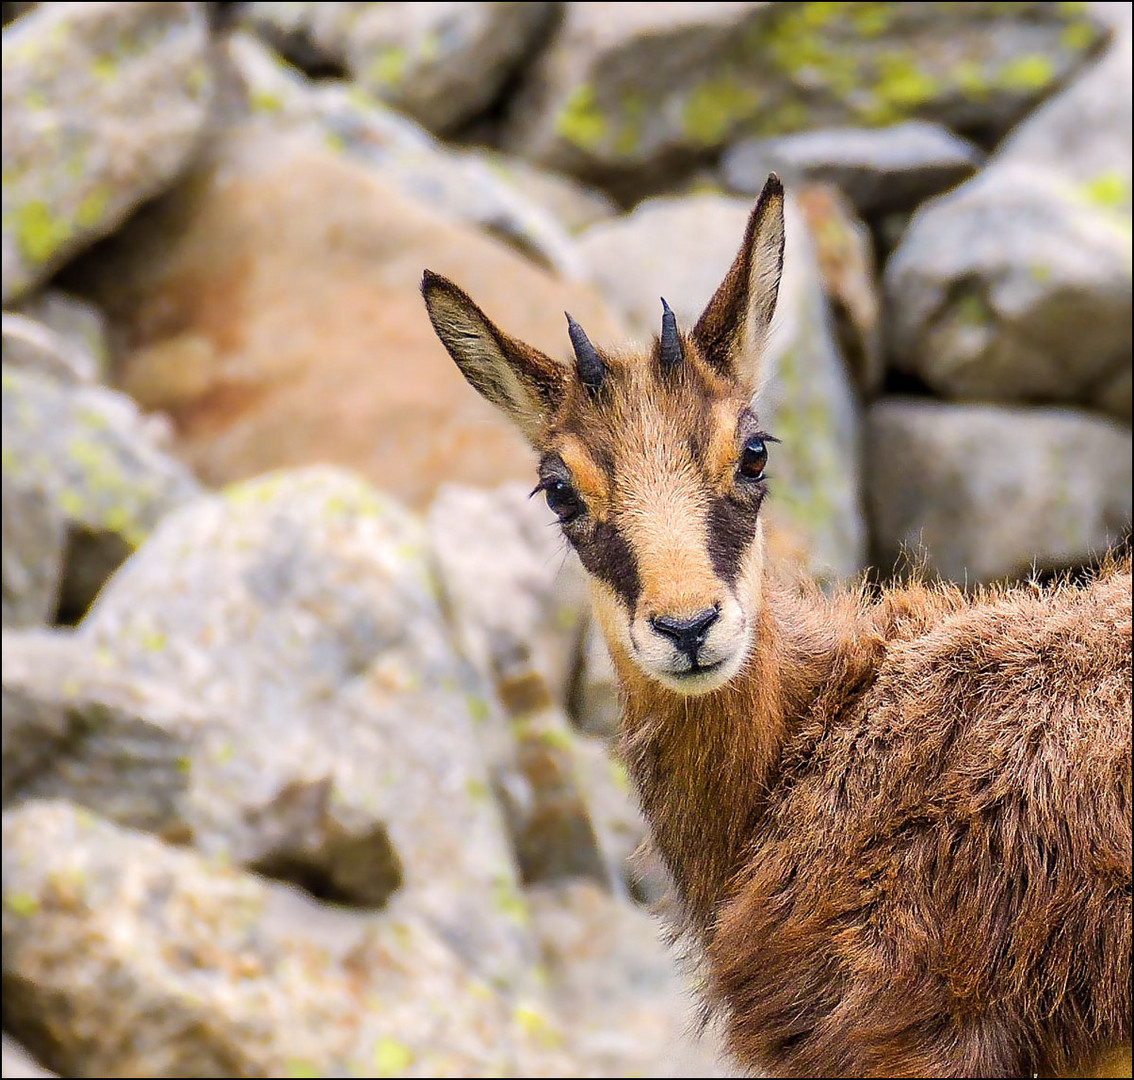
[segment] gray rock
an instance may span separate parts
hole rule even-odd
[[[775,480],[769,506],[770,520],[787,547],[801,546],[804,564],[820,579],[854,575],[864,564],[866,539],[860,506],[857,404],[842,359],[839,355],[811,244],[796,204],[789,200],[785,264],[773,332],[767,351],[764,384],[755,401],[762,421],[784,444],[775,448]],[[751,206],[746,200],[713,195],[650,199],[627,216],[594,226],[580,237],[580,246],[594,277],[611,301],[622,308],[632,329],[643,337],[657,333],[663,295],[671,304],[681,326],[691,327],[723,278],[739,246]]]
[[[642,5],[569,4],[562,29],[531,70],[514,100],[504,145],[543,164],[633,190],[658,191],[668,167],[707,157],[745,135],[765,137],[849,125],[881,126],[913,118],[934,120],[956,128],[1000,134],[1076,69],[1104,33],[1085,9],[1052,3],[937,5],[881,4],[863,8],[838,4],[701,3]]]
[[[489,155],[451,150],[410,119],[394,111],[358,87],[331,82],[312,85],[249,35],[237,33],[228,38],[226,54],[244,86],[245,111],[272,132],[300,129],[307,132],[323,144],[373,169],[410,197],[451,218],[481,227],[567,279],[582,277],[583,267],[564,226],[537,200],[526,196],[523,177],[512,179]]]
[[[1,1075],[7,1080],[11,1078],[26,1078],[33,1080],[57,1076],[38,1065],[17,1042],[4,1033],[2,1037],[2,1049],[0,1049]],[[6,4],[5,9],[10,6],[16,6]]]
[[[3,363],[7,368],[33,371],[67,383],[89,383],[94,381],[97,371],[96,359],[71,340],[40,322],[23,314],[4,312],[2,318]]]
[[[449,132],[493,103],[511,73],[530,51],[532,44],[547,31],[559,5],[552,3],[287,3],[259,2],[248,4],[244,20],[296,62],[336,63],[345,65],[355,81],[435,132]]]
[[[34,372],[3,368],[3,476],[23,488],[41,491],[68,523],[68,547],[60,603],[63,613],[73,616],[84,611],[105,580],[149,532],[164,513],[201,490],[186,469],[154,446],[134,404],[124,395],[96,386],[69,386]]]
[[[398,506],[346,472],[314,468],[268,475],[188,505],[170,515],[104,590],[78,632],[124,669],[182,690],[225,724],[221,746],[193,757],[189,794],[196,846],[348,902],[380,906],[399,885],[451,944],[484,972],[515,983],[524,971],[524,939],[514,919],[515,871],[490,793],[475,727],[487,714],[483,685],[455,657],[444,628],[421,526]]]
[[[914,217],[886,268],[886,290],[891,312],[893,362],[951,398],[1089,403],[1129,422],[1131,414],[1131,36],[1122,32],[1098,63],[1041,108],[1011,135],[984,171],[952,193],[925,205]]]
[[[888,571],[905,552],[948,580],[973,583],[1078,565],[1100,557],[1131,525],[1131,436],[1129,428],[1074,410],[943,404],[921,400],[887,399],[876,403],[868,412],[869,503],[879,566]]]
[[[574,725],[584,733],[611,738],[617,734],[621,712],[617,679],[610,656],[601,632],[594,621],[590,621],[585,630],[579,669],[568,703],[569,712]]]
[[[64,514],[49,496],[40,489],[18,480],[5,469],[0,484],[2,507],[2,543],[0,547],[0,566],[2,570],[2,624],[5,628],[41,625],[53,621],[58,606],[63,570],[67,526]]]
[[[3,821],[3,938],[6,1027],[62,1075],[153,1076],[473,1076],[495,1071],[514,1076],[573,1075],[571,1062],[548,1052],[528,1030],[530,1019],[547,1013],[539,998],[517,999],[472,973],[408,906],[378,916],[325,907],[295,892],[107,822],[65,803],[40,801],[5,813]]]
[[[941,125],[926,121],[912,120],[882,128],[840,128],[805,131],[773,138],[744,140],[729,149],[722,158],[721,171],[728,188],[741,193],[758,194],[771,170],[779,173],[784,180],[828,182],[837,185],[863,215],[907,209],[968,179],[980,166],[985,156],[978,148]]]
[[[202,5],[194,3],[118,2],[48,4],[33,10],[6,29],[3,39],[3,297],[5,304],[36,287],[78,251],[113,230],[137,205],[163,188],[184,165],[204,124],[212,80],[206,56],[207,28]]]
[[[166,688],[110,668],[70,633],[8,630],[3,634],[3,801],[64,797],[121,824],[185,840],[189,831],[183,805],[194,744],[203,742],[200,733],[206,722],[191,704]]]
[[[93,360],[95,377],[101,380],[110,365],[110,348],[108,327],[104,315],[96,305],[87,300],[56,288],[46,288],[24,299],[16,308],[19,314],[35,320],[63,338],[75,352],[84,354]]]

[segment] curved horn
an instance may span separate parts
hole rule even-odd
[[[580,380],[592,393],[596,393],[601,386],[605,375],[605,367],[597,351],[590,342],[582,328],[569,314],[565,312],[568,323],[569,334],[575,354],[577,371]]]
[[[663,306],[662,327],[660,342],[660,360],[663,370],[670,370],[684,360],[683,346],[678,335],[675,316],[663,297],[661,301]]]

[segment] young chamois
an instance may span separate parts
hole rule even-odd
[[[1129,1066],[1131,1027],[1131,573],[1128,559],[1103,571],[1088,586],[991,590],[972,597],[949,587],[914,584],[872,598],[862,589],[826,599],[818,591],[782,584],[766,570],[762,516],[772,438],[750,406],[778,290],[784,239],[782,186],[771,176],[750,217],[740,252],[695,327],[684,332],[663,300],[662,334],[640,355],[598,350],[568,315],[574,363],[561,364],[499,330],[460,288],[427,270],[422,291],[436,333],[473,387],[512,417],[539,453],[538,485],[591,578],[595,609],[618,672],[624,703],[622,749],[650,828],[708,968],[708,1004],[719,1011],[739,1064],[775,1076],[1030,1076]]]

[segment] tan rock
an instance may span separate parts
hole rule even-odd
[[[301,136],[258,135],[249,127],[232,130],[194,177],[126,228],[110,251],[89,262],[80,279],[97,296],[129,348],[119,369],[121,384],[150,408],[168,408],[176,425],[178,453],[208,481],[221,484],[275,467],[320,461],[354,467],[392,495],[421,508],[443,481],[486,484],[532,475],[532,458],[518,434],[468,387],[434,335],[419,296],[422,269],[433,269],[461,283],[503,328],[556,356],[568,352],[562,310],[570,310],[598,340],[618,341],[624,332],[589,286],[563,283],[486,236],[425,210],[376,178],[371,170]],[[195,369],[164,382],[154,368],[176,369],[181,362]]]

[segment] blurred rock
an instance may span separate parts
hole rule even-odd
[[[729,148],[722,160],[722,176],[733,191],[757,195],[771,170],[787,181],[832,183],[852,201],[858,212],[865,215],[909,209],[971,177],[985,158],[979,149],[941,125],[926,121],[912,120],[881,128],[839,128],[804,131],[779,137],[747,139]]]
[[[63,802],[35,802],[3,815],[5,1025],[63,1075],[227,1077],[341,1075],[472,1076],[496,1069],[513,1076],[569,1075],[570,1062],[553,1067],[546,1052],[531,1053],[524,1021],[538,1014],[475,976],[407,909],[378,918],[327,908],[247,874],[115,826]]]
[[[334,82],[310,83],[249,35],[237,33],[228,38],[224,52],[243,86],[242,103],[234,109],[237,118],[253,118],[261,128],[275,133],[306,129],[323,145],[372,168],[408,196],[455,220],[468,222],[496,236],[525,254],[568,278],[582,277],[582,264],[563,225],[519,184],[478,151],[459,152],[442,144],[421,127],[356,87]]]
[[[18,306],[18,313],[35,320],[63,338],[76,353],[81,353],[91,358],[94,366],[94,377],[101,381],[110,363],[110,346],[106,321],[102,313],[95,305],[57,288],[46,288],[24,299]]]
[[[947,580],[974,583],[1079,565],[1097,559],[1129,529],[1131,521],[1131,435],[1128,427],[1068,409],[1031,409],[938,403],[921,400],[889,399],[876,403],[868,412],[867,436],[870,511],[879,567],[889,571],[904,552]]]
[[[543,678],[549,698],[564,707],[579,660],[582,636],[590,613],[590,596],[579,560],[569,547],[541,496],[529,497],[532,482],[516,482],[490,490],[444,484],[426,515],[429,540],[448,614],[464,654],[490,681],[503,669],[521,666]]]
[[[2,1038],[2,1049],[0,1049],[1,1075],[7,1080],[11,1078],[27,1078],[31,1080],[52,1077],[56,1075],[40,1067],[15,1040],[4,1034]],[[5,8],[17,6],[5,4]]]
[[[871,233],[838,188],[829,184],[814,183],[798,189],[798,203],[814,245],[816,259],[825,294],[830,305],[840,351],[860,390],[865,396],[875,396],[881,387],[886,372],[881,335],[881,305],[875,273],[875,260]]]
[[[763,424],[784,443],[772,453],[775,471],[768,514],[774,530],[797,536],[810,572],[823,579],[854,575],[865,563],[865,529],[860,508],[857,405],[844,363],[838,353],[810,238],[796,204],[789,200],[785,268],[767,354],[764,386],[755,401]],[[748,201],[713,194],[649,200],[624,217],[594,226],[580,237],[580,245],[596,280],[642,338],[659,332],[662,295],[670,302],[681,326],[691,328],[726,273],[740,245],[751,205]],[[594,341],[602,338],[586,327]]]
[[[593,1076],[692,1077],[736,1076],[724,1060],[723,1044],[711,1027],[698,1038],[697,1004],[688,981],[677,973],[673,957],[662,942],[663,927],[646,912],[616,901],[591,883],[581,881],[529,890],[529,900],[553,999],[572,1041],[572,1051],[591,1064]]]
[[[13,476],[5,468],[0,485],[2,508],[2,542],[0,546],[0,566],[2,570],[2,624],[4,628],[42,625],[53,621],[58,606],[63,567],[67,525],[63,512],[44,491]]]
[[[950,398],[1089,403],[1129,422],[1131,415],[1131,37],[1121,33],[1100,61],[1021,125],[984,171],[952,193],[925,205],[914,217],[886,269],[886,293],[891,311],[894,363]]]
[[[617,341],[623,332],[591,287],[560,282],[501,244],[410,201],[364,166],[297,134],[290,138],[249,127],[233,131],[217,143],[211,161],[175,192],[146,211],[81,267],[81,281],[98,299],[124,342],[120,382],[147,407],[168,410],[177,429],[178,452],[210,483],[246,477],[273,467],[317,461],[351,466],[406,503],[424,508],[443,482],[488,485],[534,475],[533,454],[507,421],[470,389],[432,331],[420,297],[421,270],[428,267],[461,283],[503,328],[554,355],[567,355],[569,347],[562,311],[568,309],[601,340]]]
[[[113,230],[143,201],[163,189],[185,164],[204,123],[212,81],[206,58],[207,30],[202,4],[141,2],[128,4],[99,2],[43,5],[5,29],[3,44],[3,299],[6,304],[34,288],[80,250]]]
[[[89,383],[94,381],[97,371],[96,361],[91,355],[60,334],[34,319],[20,314],[3,312],[2,319],[3,365],[7,368],[36,372],[64,383]]]
[[[559,5],[554,3],[290,3],[256,2],[246,5],[245,22],[300,66],[344,66],[357,82],[434,131],[447,133],[493,104],[509,76],[549,28]]]
[[[120,667],[188,694],[224,725],[224,741],[192,757],[190,797],[195,844],[208,854],[220,854],[341,901],[377,907],[400,886],[459,954],[506,981],[516,982],[524,966],[524,942],[514,919],[514,870],[498,817],[488,797],[488,779],[474,727],[485,711],[483,685],[458,664],[450,646],[429,568],[425,534],[414,518],[356,478],[331,468],[277,473],[195,502],[169,517],[104,590],[78,632]]]
[[[67,522],[67,551],[59,607],[69,618],[82,613],[105,580],[148,533],[163,514],[199,491],[199,486],[181,464],[167,457],[150,442],[135,405],[126,396],[97,386],[67,385],[33,371],[3,368],[3,471],[6,485],[11,480],[23,489],[40,490]]]
[[[58,797],[67,799],[124,825],[185,839],[189,831],[182,802],[188,783],[191,748],[205,722],[188,700],[155,683],[142,680],[101,664],[95,654],[68,632],[6,630],[3,636],[3,801]]]
[[[1104,35],[1082,4],[1028,3],[1025,8],[983,2],[963,5],[853,4],[682,3],[678,4],[571,4],[561,29],[516,92],[505,146],[540,163],[631,190],[658,191],[668,169],[709,155],[745,135],[771,136],[848,125],[882,126],[911,118],[928,119],[995,138],[1070,74]]]
[[[568,703],[571,718],[576,727],[585,733],[611,738],[617,734],[621,714],[616,674],[601,632],[595,622],[590,621],[584,633],[579,666]]]

